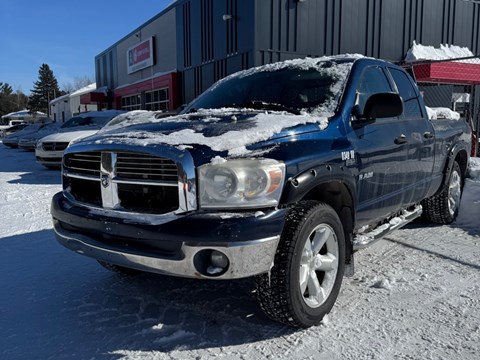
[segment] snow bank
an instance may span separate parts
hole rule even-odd
[[[421,60],[445,60],[452,59],[469,57],[473,57],[475,55],[466,47],[461,47],[454,45],[445,45],[441,44],[439,48],[418,44],[413,40],[413,45],[408,51],[405,57],[405,61],[410,62]],[[464,60],[466,61],[461,62],[468,62],[468,60]]]
[[[446,119],[459,120],[460,118],[460,114],[448,108],[442,107],[437,107],[433,108],[429,107],[426,107],[428,115],[428,118],[432,120],[441,119]]]
[[[476,157],[475,158],[471,157],[469,162],[468,169],[468,177],[476,181],[480,181],[480,158]]]

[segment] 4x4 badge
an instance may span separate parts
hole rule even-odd
[[[103,187],[106,188],[108,187],[110,183],[109,176],[107,175],[102,175],[101,178],[101,182]]]

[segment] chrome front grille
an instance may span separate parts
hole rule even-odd
[[[100,174],[101,152],[87,152],[85,153],[74,153],[69,155],[65,157],[64,162],[64,168],[68,173],[87,176],[91,176],[96,178],[100,178]]]
[[[120,153],[117,154],[116,169],[116,174],[119,178],[144,180],[163,181],[176,183],[178,179],[177,167],[175,163],[167,159],[148,156],[142,154]]]
[[[43,142],[42,145],[44,151],[63,151],[68,147],[69,143],[70,142]]]
[[[130,211],[151,214],[163,214],[173,212],[179,209],[179,191],[184,188],[179,182],[179,177],[177,165],[173,160],[140,153],[114,152],[86,152],[82,153],[72,153],[64,155],[63,170],[63,183],[64,191],[76,201],[88,205],[121,211]]]

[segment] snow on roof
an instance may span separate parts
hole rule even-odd
[[[3,115],[2,118],[29,117],[38,116],[42,117],[46,117],[48,115],[44,113],[37,111],[38,112],[33,112],[27,109],[24,109],[19,111],[8,113],[10,114]]]
[[[96,83],[94,83],[87,85],[88,86],[82,88],[75,91],[69,95],[70,97],[73,96],[77,96],[85,94],[90,92],[96,89]]]
[[[428,46],[416,43],[416,41],[413,41],[413,45],[408,51],[405,57],[405,61],[410,62],[421,60],[443,60],[461,58],[469,57],[473,57],[475,55],[466,47],[462,47],[454,45],[446,45],[440,44],[440,48],[436,48],[432,46]]]
[[[54,99],[49,102],[49,105],[52,105],[64,100],[69,99],[70,94],[66,94],[66,95],[61,96]]]
[[[459,120],[460,118],[460,114],[448,108],[442,107],[428,107],[426,106],[428,117],[431,120],[442,119],[446,119]]]

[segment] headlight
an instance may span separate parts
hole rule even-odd
[[[37,141],[36,145],[36,149],[38,150],[42,150],[43,144],[41,141]]]
[[[285,167],[284,163],[270,159],[249,159],[247,160],[230,160],[220,164],[209,164],[201,166],[198,171],[199,178],[200,202],[200,206],[204,208],[248,208],[269,207],[278,205],[285,178]]]

